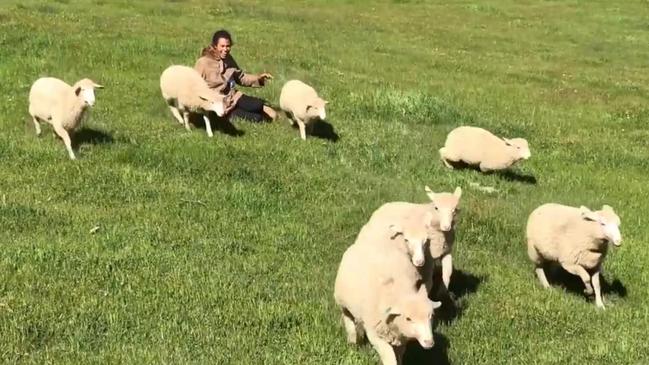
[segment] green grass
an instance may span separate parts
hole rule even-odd
[[[435,331],[438,344],[428,353],[412,348],[407,355],[408,364],[644,364],[649,356],[646,334],[649,329],[647,197],[649,90],[649,12],[646,1],[396,1],[390,2],[308,1],[159,1],[93,0],[26,1],[4,0],[0,12],[0,363],[33,363],[375,364],[379,359],[370,346],[349,347],[331,294],[339,258],[374,209],[390,200],[426,201],[423,185],[447,192],[459,185],[465,189],[455,259],[457,271],[453,288],[459,295],[460,313],[440,322]],[[340,140],[312,138],[303,143],[285,120],[263,125],[235,121],[241,138],[218,133],[209,140],[202,129],[187,132],[173,120],[159,93],[158,80],[163,68],[176,63],[192,65],[214,30],[222,26],[234,32],[236,60],[248,71],[270,71],[277,79],[264,89],[248,91],[276,102],[283,82],[296,77],[314,85],[330,102],[327,114]],[[524,239],[525,218],[536,206],[551,201],[596,208],[610,203],[622,217],[624,244],[605,262],[605,277],[614,290],[605,294],[608,311],[599,311],[580,294],[556,285],[550,292],[540,289],[526,255]],[[86,76],[106,86],[97,96],[76,161],[69,161],[62,144],[47,126],[37,139],[26,109],[30,83],[47,74],[72,82]],[[462,124],[482,126],[504,136],[528,138],[533,154],[514,174],[536,177],[536,184],[468,171],[446,171],[436,153],[450,129]],[[469,187],[472,181],[498,188],[499,194],[487,195]]]

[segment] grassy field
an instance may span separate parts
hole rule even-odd
[[[442,311],[435,331],[436,347],[426,352],[413,345],[406,354],[406,364],[646,364],[649,358],[649,290],[647,208],[649,60],[649,7],[647,1],[356,1],[149,1],[105,0],[70,1],[3,0],[0,5],[0,363],[59,363],[374,364],[379,358],[370,346],[348,346],[331,292],[340,257],[374,209],[390,200],[425,202],[424,184],[439,192],[464,187],[452,286],[460,309]],[[239,137],[219,132],[210,140],[202,129],[187,132],[171,118],[157,86],[162,69],[176,63],[192,65],[217,28],[231,29],[236,44],[232,52],[245,70],[271,72],[276,78],[267,88],[248,91],[276,102],[283,82],[296,77],[314,85],[329,101],[329,128],[320,128],[320,137],[302,141],[284,118],[271,125],[234,121]],[[605,268],[607,311],[600,311],[581,294],[580,280],[557,272],[555,288],[546,292],[537,282],[525,250],[524,229],[527,216],[537,205],[551,201],[594,208],[610,203],[622,217],[623,246],[609,255]],[[79,161],[71,161],[49,127],[37,138],[26,109],[30,83],[46,74],[72,82],[87,76],[107,87],[97,92],[97,104],[77,137]],[[450,129],[462,124],[481,126],[503,136],[528,138],[533,157],[507,174],[482,175],[472,170],[447,171],[436,153]],[[470,182],[497,187],[498,194],[486,194],[471,188]]]

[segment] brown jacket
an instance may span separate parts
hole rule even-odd
[[[253,87],[259,87],[264,86],[259,83],[259,76],[243,72],[238,66],[230,54],[224,61],[212,55],[209,48],[204,48],[202,55],[196,62],[194,67],[206,81],[209,87],[224,95],[225,109],[226,114],[230,112],[234,107],[239,99],[243,95],[240,91],[235,90],[234,83],[244,86]]]

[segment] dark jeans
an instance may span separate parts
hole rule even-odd
[[[249,120],[255,122],[260,122],[268,120],[268,116],[263,112],[264,100],[254,97],[249,96],[244,94],[239,99],[236,104],[235,108],[230,112],[229,117],[237,117]]]

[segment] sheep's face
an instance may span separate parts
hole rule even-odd
[[[403,237],[409,253],[413,265],[417,267],[422,267],[425,262],[425,252],[428,241],[428,225],[432,218],[432,213],[427,213],[426,217],[423,222],[407,222],[403,224],[393,224],[388,227],[392,233],[391,239],[394,239],[400,235]]]
[[[199,98],[202,100],[203,104],[201,108],[207,111],[212,111],[216,113],[220,117],[224,116],[225,112],[225,107],[223,97],[217,93],[213,92],[208,95],[199,95]]]
[[[594,212],[583,206],[580,208],[582,217],[584,219],[598,225],[598,236],[612,243],[617,247],[621,246],[622,238],[619,227],[621,223],[620,219],[609,205],[604,205],[601,210]]]
[[[310,102],[306,109],[306,114],[309,120],[316,119],[325,120],[326,116],[325,107],[328,102],[320,98],[316,98]]]
[[[448,232],[452,230],[456,222],[456,218],[459,211],[458,205],[463,190],[458,186],[453,193],[435,193],[426,185],[425,190],[433,205],[435,212],[433,216],[432,226],[436,225],[434,218],[437,217],[439,225],[439,229],[443,232]]]
[[[85,105],[90,106],[90,107],[94,106],[96,100],[95,97],[94,89],[100,89],[104,87],[96,83],[89,79],[82,79],[75,84],[73,88],[76,95],[82,99]]]
[[[531,156],[531,152],[529,148],[528,142],[522,138],[505,139],[504,140],[506,144],[511,150],[516,160],[516,161],[525,160],[529,159]]]
[[[432,348],[434,344],[432,328],[432,324],[434,309],[439,308],[442,303],[431,301],[428,297],[425,285],[421,285],[418,292],[398,299],[397,303],[386,310],[386,322],[395,326],[402,335],[408,338],[413,338],[417,340],[423,348],[428,349]]]

